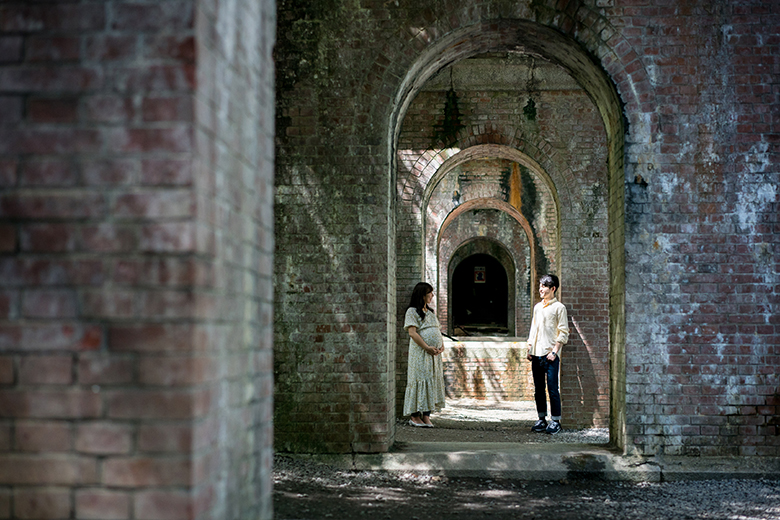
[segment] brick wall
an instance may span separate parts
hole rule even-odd
[[[218,4],[172,1],[151,3],[108,1],[60,3],[4,2],[0,9],[0,363],[0,518],[210,518],[232,516],[270,517],[271,411],[270,269],[272,254],[272,71],[270,54],[274,35],[274,2],[235,4],[233,13]]]
[[[442,357],[447,398],[470,398],[489,402],[510,401],[533,401],[534,397],[533,379],[530,366],[526,359],[527,348],[525,341],[517,342],[466,341],[456,342],[445,340],[445,350]]]
[[[673,6],[627,1],[425,1],[363,2],[357,7],[282,4],[280,11],[278,151],[280,155],[277,225],[287,233],[278,235],[276,317],[278,419],[291,423],[289,449],[350,451],[360,440],[362,448],[384,450],[392,440],[393,413],[402,385],[391,382],[387,374],[403,374],[404,339],[399,322],[411,287],[425,275],[422,207],[435,173],[465,153],[517,161],[530,158],[552,178],[559,195],[562,290],[579,343],[567,347],[580,359],[565,369],[571,406],[610,411],[592,415],[594,422],[609,420],[612,442],[631,453],[778,455],[777,223],[778,181],[774,147],[777,122],[776,62],[778,15],[774,2],[678,2]],[[420,122],[409,111],[429,80],[447,86],[449,78],[435,76],[449,65],[486,52],[494,57],[510,51],[543,58],[561,68],[586,92],[588,101],[569,110],[577,140],[544,107],[568,105],[551,91],[535,107],[542,120],[533,132],[508,121],[525,112],[498,110],[495,96],[486,96],[482,118],[461,129],[457,148],[431,149],[431,134],[410,146],[399,146],[399,135]],[[441,102],[425,105],[422,120],[443,112]],[[592,215],[602,225],[587,237],[581,231]],[[593,280],[592,290],[576,291],[570,284],[578,279]],[[601,192],[582,180],[597,172]],[[563,170],[550,156],[572,156]],[[592,167],[578,168],[577,161],[590,154]],[[594,359],[593,371],[578,371]],[[365,415],[373,405],[383,413]],[[518,75],[524,89],[530,76]],[[579,106],[593,116],[583,118]]]
[[[639,56],[635,61],[645,71],[652,87],[644,98],[653,105],[652,147],[629,149],[626,230],[626,397],[627,431],[632,447],[642,453],[763,456],[780,454],[778,430],[778,220],[778,184],[776,140],[778,106],[777,83],[769,71],[777,69],[779,13],[774,2],[718,2],[706,10],[688,4],[678,15],[667,20],[668,10],[637,6],[626,8],[619,27]]]

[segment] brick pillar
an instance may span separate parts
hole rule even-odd
[[[0,518],[269,518],[271,514],[271,308],[273,136],[273,69],[271,55],[275,32],[275,0],[232,2],[229,10],[219,3],[165,0],[158,2],[4,2],[0,8]]]

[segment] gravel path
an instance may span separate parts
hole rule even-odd
[[[274,472],[274,507],[276,520],[329,519],[390,519],[419,520],[433,518],[462,519],[486,518],[497,519],[536,519],[575,520],[579,519],[678,520],[691,519],[780,520],[780,480],[720,480],[661,483],[636,483],[583,480],[574,481],[532,482],[478,478],[451,478],[410,473],[392,474],[377,472],[343,471],[302,459],[276,456]]]
[[[274,477],[274,517],[278,520],[332,519],[398,519],[409,520],[438,519],[539,519],[570,520],[593,519],[660,520],[712,519],[717,520],[780,520],[780,480],[720,480],[653,483],[608,482],[597,480],[535,482],[481,478],[452,478],[407,472],[391,473],[341,470],[310,459],[279,455],[275,456]],[[400,450],[419,441],[464,442],[586,443],[602,444],[608,442],[608,429],[566,430],[558,435],[532,434],[528,430],[535,419],[532,403],[491,403],[448,400],[448,408],[434,417],[435,429],[414,428],[399,420],[396,435],[396,449]]]

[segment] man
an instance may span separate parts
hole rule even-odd
[[[528,342],[528,353],[527,358],[531,363],[535,392],[535,401],[539,419],[532,427],[532,432],[545,432],[549,434],[558,434],[561,430],[561,402],[559,388],[560,351],[563,345],[567,343],[569,335],[568,321],[566,307],[556,299],[556,292],[560,284],[557,276],[548,274],[540,278],[539,293],[542,299],[534,308],[533,317]],[[549,424],[546,420],[547,413],[545,385],[549,394],[551,413],[551,420]]]

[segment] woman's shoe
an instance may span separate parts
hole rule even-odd
[[[417,423],[410,419],[409,421],[409,425],[415,427],[427,427],[427,425],[423,423],[424,424]]]

